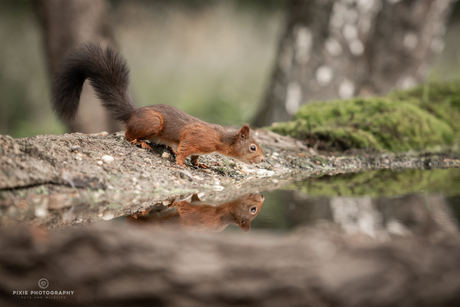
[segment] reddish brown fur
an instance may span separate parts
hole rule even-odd
[[[163,118],[161,114],[151,109],[138,109],[131,115],[125,125],[126,127],[126,131],[125,136],[128,141],[139,140],[147,140],[152,138],[156,136],[163,128]]]
[[[162,225],[165,226],[179,227],[201,231],[212,231],[216,232],[221,231],[231,224],[239,226],[243,231],[248,232],[250,229],[250,223],[259,213],[263,205],[264,198],[261,194],[255,193],[249,193],[228,202],[222,203],[216,206],[206,202],[201,202],[195,194],[190,203],[186,201],[174,202],[175,208],[170,209],[160,212],[151,213],[147,216],[131,216],[127,217],[127,221],[139,224],[144,224],[148,223],[158,226]],[[251,208],[255,208],[256,212],[251,212]]]
[[[258,163],[264,160],[263,154],[260,147],[256,141],[250,137],[250,129],[248,125],[244,125],[238,132],[230,132],[218,125],[207,123],[180,110],[174,107],[166,105],[154,105],[138,109],[132,114],[126,123],[126,139],[138,144],[138,141],[147,140],[151,140],[171,146],[177,146],[176,155],[176,165],[184,166],[185,158],[191,155],[193,164],[202,166],[198,163],[198,155],[218,152],[224,155],[239,159],[248,163]],[[251,145],[255,145],[255,152],[250,150]]]

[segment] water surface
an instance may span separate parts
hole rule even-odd
[[[447,170],[410,170],[395,172],[389,170],[321,177],[291,184],[280,189],[263,193],[266,198],[263,209],[257,218],[252,223],[253,228],[277,230],[288,230],[299,226],[322,227],[333,227],[347,233],[362,233],[375,237],[385,237],[389,235],[420,235],[439,230],[448,231],[457,231],[460,217],[460,169],[449,169]]]
[[[289,184],[277,190],[260,192],[265,199],[254,217],[250,216],[251,205],[238,204],[239,213],[228,213],[229,209],[224,213],[215,211],[210,218],[198,218],[183,214],[182,223],[176,209],[172,208],[162,213],[154,212],[149,214],[150,222],[156,225],[165,220],[160,214],[175,214],[175,227],[187,224],[189,229],[193,229],[193,220],[197,221],[197,229],[206,230],[202,224],[212,219],[212,225],[208,227],[210,231],[240,232],[249,230],[247,226],[242,226],[239,220],[246,219],[252,232],[263,231],[284,232],[303,227],[332,230],[349,234],[361,234],[378,239],[386,239],[398,236],[417,236],[428,235],[438,232],[458,232],[460,213],[460,169],[440,169],[436,170],[408,170],[395,172],[388,170],[345,174],[315,178]],[[198,206],[202,204],[227,207],[231,200],[221,203],[206,202],[206,194],[202,202],[187,200],[182,202]],[[216,219],[224,221],[217,228]],[[201,209],[196,209],[194,214],[198,214]],[[127,218],[123,217],[117,220],[120,221]],[[233,203],[238,200],[233,198]]]

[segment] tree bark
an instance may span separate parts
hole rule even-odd
[[[367,1],[301,0],[293,0],[289,5],[286,29],[280,41],[275,67],[270,83],[254,121],[255,126],[269,125],[274,122],[289,120],[302,104],[306,104],[313,100],[322,100],[384,94],[394,88],[408,88],[424,81],[427,74],[430,60],[433,53],[441,51],[443,46],[442,40],[452,0],[372,0]]]
[[[59,66],[61,59],[72,49],[83,43],[94,42],[115,47],[115,42],[110,17],[108,13],[109,3],[105,0],[68,0],[64,1],[56,0],[35,0],[35,9],[43,31],[43,38],[49,69],[51,76],[55,74]],[[121,125],[111,118],[109,114],[102,106],[100,102],[95,95],[93,88],[86,81],[81,95],[80,106],[75,120],[66,123],[72,132],[94,133],[103,131],[112,132],[121,130]]]

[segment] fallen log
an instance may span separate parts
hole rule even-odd
[[[0,306],[78,306],[121,306],[134,305],[165,306],[460,306],[460,239],[456,235],[402,239],[383,243],[359,236],[347,236],[326,231],[305,230],[281,235],[254,233],[244,236],[233,233],[203,234],[156,230],[110,224],[97,224],[89,227],[68,229],[58,232],[48,232],[39,228],[20,226],[0,229]],[[37,282],[45,277],[48,287],[41,290]],[[32,291],[43,291],[42,295],[30,295]],[[72,294],[59,295],[60,291],[73,291]]]

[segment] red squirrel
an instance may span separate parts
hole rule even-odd
[[[265,197],[258,193],[248,193],[230,201],[215,205],[208,202],[201,201],[196,194],[193,195],[190,203],[186,201],[173,202],[171,208],[158,212],[146,212],[139,214],[132,215],[127,217],[127,222],[132,224],[171,227],[180,227],[197,231],[207,231],[218,232],[223,230],[230,224],[238,226],[245,232],[250,231],[250,222],[260,213]]]
[[[129,69],[124,59],[115,51],[109,47],[104,49],[100,46],[95,44],[86,44],[72,51],[63,61],[53,80],[52,93],[52,105],[54,110],[60,118],[67,121],[74,118],[78,108],[81,91],[85,80],[89,79],[103,105],[115,119],[119,120],[125,124],[125,137],[129,141],[144,148],[152,149],[145,141],[149,140],[159,144],[164,144],[170,147],[176,155],[176,165],[184,167],[184,160],[191,155],[191,160],[194,165],[204,168],[208,167],[197,162],[199,155],[216,152],[242,161],[246,163],[259,163],[265,160],[260,146],[250,135],[250,127],[246,124],[238,131],[234,132],[228,131],[219,125],[207,123],[172,106],[160,104],[137,108],[132,101],[129,94]]]

